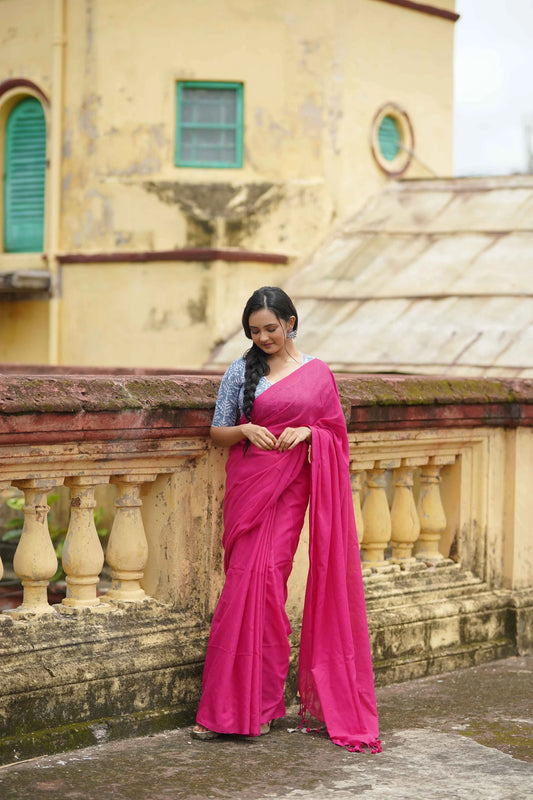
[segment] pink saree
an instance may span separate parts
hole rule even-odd
[[[197,716],[198,723],[216,732],[259,735],[261,724],[284,715],[283,689],[289,662],[289,623],[285,612],[286,586],[309,498],[310,560],[300,645],[299,688],[303,711],[325,723],[332,742],[358,752],[365,745],[377,753],[380,749],[372,667],[350,482],[347,432],[334,377],[325,363],[315,358],[259,395],[253,404],[252,421],[268,428],[276,437],[287,427],[310,426],[312,433],[310,464],[306,443],[286,452],[260,450],[252,445],[245,454],[242,442],[231,448],[227,463],[223,545],[226,581],[214,615],[204,669],[203,692]]]

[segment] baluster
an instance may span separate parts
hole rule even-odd
[[[71,489],[71,512],[68,530],[64,546],[62,563],[66,574],[67,592],[62,604],[68,607],[82,608],[99,605],[100,601],[96,594],[97,586],[104,562],[104,555],[94,521],[94,509],[96,505],[94,494],[95,487],[109,482],[108,476],[76,476],[67,478],[65,482]]]
[[[443,556],[439,550],[440,539],[446,528],[446,518],[440,495],[440,471],[442,466],[455,463],[455,456],[434,456],[429,458],[429,464],[421,468],[420,487],[417,509],[420,523],[420,534],[416,549],[416,558],[423,561],[434,564],[443,560]]]
[[[362,512],[361,500],[362,482],[364,468],[361,468],[360,464],[350,461],[350,477],[352,493],[354,513],[359,545],[362,543],[364,530],[364,522]],[[372,461],[369,465],[372,466]]]
[[[394,470],[393,478],[395,490],[391,510],[391,539],[392,559],[393,563],[399,563],[404,566],[416,563],[416,559],[412,555],[413,546],[420,536],[420,525],[413,493],[413,475],[415,467],[427,464],[429,458],[403,458],[400,467]]]
[[[13,616],[29,613],[39,615],[54,613],[53,607],[48,604],[47,589],[50,579],[57,570],[58,562],[50,536],[47,517],[49,509],[47,498],[48,493],[63,483],[62,479],[33,479],[16,481],[12,483],[24,492],[25,498],[23,531],[14,558],[13,569],[22,582],[23,590],[23,602],[18,608],[4,612]]]
[[[140,497],[141,484],[155,480],[156,474],[150,475],[124,475],[112,477],[111,482],[119,486],[119,495],[115,501],[116,512],[108,544],[106,558],[111,568],[112,584],[102,600],[138,602],[147,597],[140,584],[148,556],[148,547],[141,513],[142,501]]]
[[[362,511],[364,528],[362,546],[362,560],[365,565],[373,567],[386,566],[385,550],[390,540],[391,532],[391,519],[386,490],[386,469],[397,467],[401,463],[400,459],[376,461],[372,469],[367,470],[367,489]]]

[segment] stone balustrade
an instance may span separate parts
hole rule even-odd
[[[88,469],[85,459],[81,470],[75,460],[68,466],[59,468],[54,463],[52,468],[40,467],[38,473],[33,465],[29,477],[1,481],[0,491],[12,488],[20,489],[24,496],[22,533],[13,560],[13,568],[23,587],[22,605],[4,612],[15,619],[85,609],[101,612],[111,611],[113,606],[122,603],[142,603],[150,599],[142,586],[149,550],[142,514],[142,491],[160,476],[179,473],[182,464],[187,463],[187,470],[194,470],[195,459],[206,451],[206,441],[200,440],[195,443],[175,441],[171,458],[167,447],[161,461],[159,448],[150,468],[133,466],[128,461],[128,456],[137,460],[140,454],[138,445],[127,454],[123,447],[116,467],[95,463],[102,460],[99,456]],[[67,530],[62,553],[62,565],[66,578],[66,594],[59,605],[49,605],[46,588],[59,567],[48,527],[49,508],[46,497],[61,486],[70,490],[70,510]],[[112,502],[113,521],[105,553],[94,521],[95,489],[112,483],[117,487],[117,496]],[[105,561],[108,565],[112,584],[104,591],[99,591],[99,583]],[[12,467],[16,475],[21,468]]]
[[[70,715],[87,722],[102,717],[129,717],[131,731],[139,730],[139,713],[180,721],[196,707],[210,617],[223,582],[221,542],[225,452],[211,443],[208,434],[220,377],[215,375],[173,376],[0,375],[0,495],[16,487],[24,496],[24,525],[12,566],[24,589],[20,606],[0,613],[0,649],[6,665],[2,691],[7,699],[0,708],[0,736],[11,736],[26,695],[30,718],[40,685],[43,699],[34,716],[59,729]],[[533,382],[378,376],[336,376],[348,428],[352,493],[361,551],[376,676],[382,683],[532,648],[533,610]],[[59,488],[71,506],[62,558],[67,593],[60,602],[49,602],[47,587],[58,566],[48,527],[48,495]],[[295,628],[295,653],[306,578],[306,534],[305,530],[290,579],[288,611]],[[93,519],[96,504],[105,503],[113,520],[104,553]],[[89,690],[79,672],[80,657],[92,679]],[[44,696],[52,691],[60,698],[55,706]],[[103,588],[100,579],[105,562],[108,579]]]
[[[149,549],[143,521],[141,492],[163,475],[178,474],[185,464],[189,487],[200,459],[210,447],[207,435],[218,378],[213,376],[44,378],[11,376],[3,378],[4,398],[0,410],[0,491],[13,485],[25,493],[24,527],[13,565],[25,591],[21,607],[7,612],[13,616],[51,613],[45,588],[58,566],[47,527],[47,495],[62,484],[70,489],[70,519],[63,555],[67,589],[60,611],[85,607],[105,611],[116,601],[139,602],[146,600],[145,575]],[[476,496],[473,470],[486,476],[499,468],[489,451],[503,445],[495,440],[520,436],[530,443],[532,418],[531,381],[499,382],[361,376],[337,379],[347,416],[351,451],[351,480],[364,574],[445,563],[453,546],[455,558],[484,578],[503,585],[528,585],[533,582],[528,561],[518,570],[513,558],[506,558],[516,569],[508,576],[503,563],[487,563],[486,552],[503,551],[503,536],[498,531],[499,547],[493,545],[487,519],[488,488]],[[116,484],[115,517],[106,552],[113,583],[103,595],[97,591],[105,556],[93,520],[95,488],[106,484]],[[209,483],[219,487],[209,514],[220,517],[222,474]],[[506,482],[524,480],[525,476],[505,474]],[[440,492],[443,477],[447,488],[444,502]],[[160,576],[151,575],[149,583],[158,586]],[[497,510],[497,519],[506,515],[504,507]],[[163,591],[163,600],[176,600]],[[479,509],[471,506],[477,496]]]
[[[132,474],[107,475],[97,474],[68,475],[63,478],[41,478],[12,481],[12,485],[23,491],[25,499],[23,531],[14,557],[13,568],[23,585],[23,601],[19,607],[4,612],[14,617],[23,617],[29,614],[40,615],[58,611],[48,604],[47,589],[50,580],[57,570],[58,563],[48,528],[47,495],[63,483],[70,488],[70,517],[62,555],[62,564],[66,577],[66,595],[59,610],[91,608],[100,611],[109,610],[109,604],[117,601],[138,602],[145,599],[146,595],[140,584],[148,558],[148,546],[142,518],[140,492],[143,485],[155,479],[156,475],[137,471]],[[113,581],[111,586],[102,596],[98,596],[97,589],[104,562],[104,553],[94,522],[95,488],[110,482],[116,483],[120,488],[119,496],[114,502],[116,511],[106,554]]]
[[[493,587],[522,588],[533,584],[533,540],[529,521],[532,503],[528,487],[533,479],[533,438],[530,423],[509,427],[478,424],[469,415],[470,426],[415,428],[411,424],[398,430],[350,431],[351,457],[350,469],[364,574],[377,573],[394,568],[405,570],[427,566],[446,565],[451,557]]]
[[[13,562],[14,571],[21,581],[24,591],[21,605],[4,613],[17,617],[88,608],[100,611],[110,610],[114,602],[142,602],[148,598],[142,584],[148,557],[148,543],[143,521],[141,490],[156,480],[156,470],[171,470],[156,463],[152,472],[137,469],[127,474],[99,473],[70,474],[74,466],[63,476],[16,479],[3,482],[3,488],[17,487],[25,496],[23,532]],[[400,456],[387,458],[386,441],[382,441],[385,450],[375,459],[357,452],[350,464],[354,506],[358,529],[364,575],[395,569],[410,569],[421,564],[432,565],[446,560],[446,553],[439,549],[447,523],[440,493],[441,469],[455,463],[457,455]],[[48,495],[61,485],[70,489],[70,513],[67,533],[62,555],[62,564],[66,577],[66,595],[58,609],[48,604],[47,585],[57,570],[58,564],[48,529]],[[116,484],[119,493],[113,504],[115,513],[105,556],[111,571],[112,583],[105,593],[97,593],[100,574],[104,565],[104,551],[94,523],[95,488],[107,484]],[[413,489],[416,472],[420,489],[416,503]],[[189,469],[194,470],[195,460],[191,459]]]
[[[440,494],[441,467],[455,462],[455,457],[429,456],[421,458],[408,457],[392,459],[381,458],[375,461],[362,463],[356,458],[351,463],[352,484],[357,495],[353,498],[359,525],[358,532],[363,566],[377,571],[387,566],[396,565],[400,568],[409,568],[421,562],[432,565],[443,561],[446,557],[438,548],[446,528],[446,517]],[[390,508],[387,493],[387,472],[389,472],[393,490],[393,498]],[[415,470],[419,476],[419,495],[416,503],[413,490]],[[363,491],[364,499],[361,511],[361,491]]]

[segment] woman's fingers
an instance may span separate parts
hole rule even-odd
[[[287,427],[282,433],[277,440],[273,434],[265,427],[253,425],[248,431],[247,436],[250,442],[260,449],[267,450],[277,449],[283,451],[294,448],[298,444],[307,440],[309,436],[309,428],[305,427],[293,428]]]
[[[298,444],[305,441],[310,429],[303,427],[298,428],[286,428],[279,437],[277,443],[277,449],[283,451],[294,448]]]
[[[273,434],[266,428],[259,426],[254,426],[248,437],[252,443],[260,449],[269,450],[276,448],[276,440]]]

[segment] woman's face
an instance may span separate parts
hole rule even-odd
[[[269,356],[281,353],[285,348],[287,331],[291,328],[294,323],[294,317],[290,318],[288,323],[278,319],[276,315],[268,309],[261,309],[250,314],[249,319],[250,332],[254,343]]]

